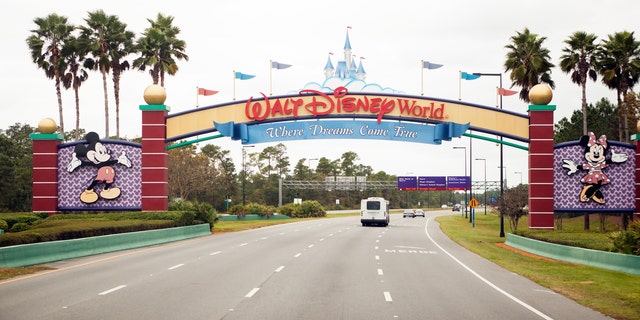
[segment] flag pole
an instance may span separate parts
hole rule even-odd
[[[269,60],[269,71],[270,69],[269,76],[269,95],[272,95],[272,71],[273,67],[272,62],[273,64],[272,60]]]
[[[460,69],[459,72],[459,78],[458,76],[459,80],[459,101],[461,101],[461,79],[462,75],[461,75],[462,73]]]
[[[499,107],[499,98],[500,94],[499,89],[500,88],[496,87],[496,107]]]
[[[234,69],[233,74],[233,96],[232,100],[235,100],[235,85],[236,73]]]
[[[424,95],[424,90],[423,86],[424,80],[423,81],[424,67],[424,60],[421,60],[421,95]]]
[[[198,103],[199,96],[198,98],[199,94],[199,88],[200,87],[196,86],[196,109],[199,105],[199,101]]]

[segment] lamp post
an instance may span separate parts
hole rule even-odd
[[[464,160],[465,158],[464,172],[465,170],[465,180],[467,176],[467,156],[466,158],[467,153],[467,151],[466,153],[467,148],[463,146],[454,146],[453,149],[464,149],[465,155]],[[467,194],[466,180],[465,183],[465,204],[464,211],[465,219],[467,216],[467,205],[468,201]]]
[[[514,174],[516,174],[520,175],[520,184],[522,184],[522,172],[514,172]]]
[[[499,88],[502,89],[502,73],[473,73],[474,75],[487,76],[499,76]],[[500,214],[500,237],[505,237],[504,230],[504,218],[502,214]],[[500,170],[500,197],[502,198],[504,193],[503,176],[503,172],[504,171]],[[500,147],[500,167],[503,167],[503,145],[502,141],[503,139],[501,135],[500,140],[501,140]],[[502,110],[502,94],[496,93],[499,98],[499,103],[497,107]],[[485,204],[485,211],[486,209],[486,202]],[[485,189],[486,187],[486,181],[485,183]]]
[[[507,189],[508,187],[507,178],[508,174],[507,176],[507,169],[506,171],[507,167],[505,166],[501,167],[498,167],[499,169],[504,170],[504,185]]]
[[[245,163],[246,153],[246,148],[254,147],[253,145],[249,145],[247,146],[243,146],[242,149],[242,166],[243,170],[242,183],[242,204],[244,207],[246,198],[245,194],[246,174],[246,167]]]
[[[477,158],[474,160],[483,161],[484,163],[484,200],[485,216],[487,212],[487,191],[486,172],[486,159],[484,158]]]

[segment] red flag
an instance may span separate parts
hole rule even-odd
[[[515,94],[518,93],[517,91],[509,90],[503,88],[499,88],[498,90],[498,94],[504,96],[510,96]]]
[[[207,96],[217,94],[218,92],[219,91],[210,90],[202,88],[198,88],[198,94],[201,95]]]

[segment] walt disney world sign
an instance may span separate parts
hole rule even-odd
[[[245,144],[289,140],[316,139],[376,139],[438,144],[442,141],[460,136],[469,129],[492,134],[500,133],[503,137],[528,142],[528,116],[488,107],[453,101],[411,96],[384,94],[349,93],[345,87],[338,87],[330,93],[312,90],[302,90],[296,95],[270,97],[262,94],[262,98],[230,103],[195,109],[180,113],[173,114],[167,117],[167,142],[175,141],[189,137],[216,131],[225,136],[240,140]],[[329,121],[338,119],[350,119],[350,121]]]

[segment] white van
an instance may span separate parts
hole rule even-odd
[[[374,225],[375,224],[380,224],[384,226],[388,226],[389,222],[389,201],[383,198],[379,197],[369,197],[369,198],[361,200],[361,220],[362,226]]]

